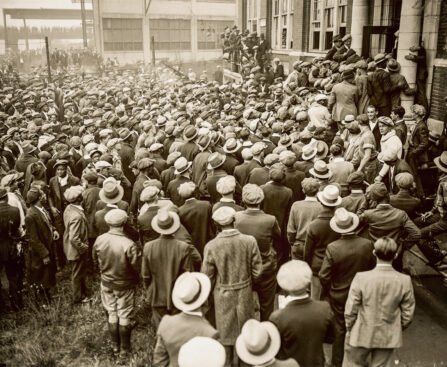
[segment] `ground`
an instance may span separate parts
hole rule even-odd
[[[57,295],[53,304],[48,310],[37,309],[27,297],[27,306],[25,310],[16,314],[12,313],[0,316],[0,362],[9,367],[23,366],[42,367],[70,366],[77,367],[91,366],[98,367],[108,367],[123,366],[110,356],[111,347],[106,326],[106,317],[101,305],[97,279],[93,284],[96,290],[91,305],[76,307],[70,305],[68,273],[64,273],[59,280]],[[409,367],[440,367],[447,366],[447,329],[442,327],[432,313],[429,303],[417,303],[414,321],[404,333],[404,346],[396,352],[396,366]],[[152,353],[154,341],[154,331],[150,323],[150,311],[141,292],[137,298],[137,307],[136,318],[138,322],[132,336],[134,356],[126,365],[132,367],[152,366]],[[324,348],[330,353],[330,348]]]

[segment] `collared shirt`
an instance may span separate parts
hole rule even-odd
[[[39,210],[43,215],[45,217],[46,221],[50,228],[51,228],[51,221],[49,215],[46,210],[42,207],[35,205],[35,208]]]
[[[392,264],[390,263],[380,263],[376,264],[376,267],[392,267]]]
[[[64,187],[65,186],[68,184],[68,176],[69,178],[68,174],[64,177],[60,177],[58,176],[57,178],[60,186]]]
[[[378,123],[377,119],[374,121],[369,120],[369,124],[371,131],[373,131],[375,127],[376,127]]]

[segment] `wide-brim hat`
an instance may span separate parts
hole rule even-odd
[[[329,207],[336,207],[340,205],[342,201],[342,198],[340,197],[339,190],[336,185],[328,185],[321,191],[317,193],[317,197],[322,204]]]
[[[159,210],[157,215],[152,219],[151,224],[152,228],[159,234],[170,235],[175,233],[180,227],[180,218],[175,212],[169,211],[165,208]]]
[[[343,208],[340,208],[335,211],[334,215],[330,221],[330,227],[334,232],[342,234],[352,232],[358,227],[359,223],[359,217],[354,213],[352,213]]]
[[[117,182],[111,183],[113,182],[107,182],[108,180],[106,179],[103,184],[103,186],[99,192],[99,196],[100,200],[107,204],[115,204],[122,200],[122,199],[124,195],[124,190],[122,186]]]
[[[321,179],[328,179],[332,176],[332,172],[331,171],[325,162],[320,160],[317,160],[314,164],[314,166],[309,170],[310,174],[316,178]]]
[[[242,143],[238,140],[234,138],[230,138],[225,144],[223,148],[223,150],[224,152],[229,154],[237,152],[242,146]]]
[[[172,300],[174,305],[178,310],[186,312],[196,310],[206,302],[209,296],[211,289],[211,283],[209,278],[206,274],[198,272],[185,272],[177,278],[172,291]]]
[[[311,160],[312,159],[317,155],[318,149],[316,145],[312,144],[313,145],[309,144],[303,147],[302,156],[302,160],[307,161]]]
[[[236,341],[235,347],[239,358],[244,362],[250,365],[261,365],[273,359],[279,351],[281,344],[281,338],[278,330],[274,324],[270,322],[260,322],[256,320],[248,320],[244,325],[241,332]]]
[[[220,167],[225,163],[226,159],[226,155],[222,154],[218,152],[214,152],[209,156],[208,161],[207,168],[208,170],[212,170],[216,169]]]
[[[446,151],[442,153],[441,156],[435,158],[434,161],[435,165],[442,171],[447,173],[447,153]]]
[[[174,172],[174,174],[181,174],[186,171],[191,167],[192,163],[190,160],[188,163],[187,161],[187,164],[181,167],[177,167]]]
[[[198,130],[196,127],[192,126],[189,126],[184,130],[183,135],[183,139],[186,141],[190,141],[194,139],[198,136]]]

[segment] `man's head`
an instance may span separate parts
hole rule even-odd
[[[395,122],[403,119],[403,118],[405,114],[405,108],[401,106],[397,106],[393,108],[390,116],[393,121]]]
[[[397,251],[398,249],[397,243],[392,238],[388,237],[384,237],[377,240],[374,244],[374,249],[373,254],[380,260],[386,262],[392,262],[396,257],[398,253]]]
[[[382,116],[378,118],[379,132],[380,130],[381,135],[385,135],[389,133],[392,129],[393,131],[394,123],[391,118]]]
[[[320,184],[318,180],[314,178],[305,178],[302,182],[302,189],[304,194],[309,197],[315,197],[319,190]]]
[[[375,106],[369,105],[367,108],[367,114],[368,118],[370,121],[374,121],[376,119],[377,115],[377,111]]]

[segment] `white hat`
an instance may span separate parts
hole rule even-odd
[[[355,214],[348,211],[344,208],[336,209],[333,217],[330,221],[330,226],[334,232],[342,234],[347,233],[354,231],[358,227],[359,223],[359,217]]]
[[[328,100],[328,96],[327,96],[324,94],[317,94],[315,97],[315,101],[318,102],[322,100]]]
[[[163,144],[159,143],[153,143],[149,148],[149,150],[150,152],[154,152],[162,148],[163,148]]]
[[[223,206],[219,208],[212,214],[212,219],[217,223],[223,226],[226,225],[231,224],[234,219],[236,212],[232,207],[228,206]]]
[[[111,168],[112,166],[113,165],[106,161],[99,161],[95,163],[95,169]]]
[[[180,227],[180,219],[177,213],[170,211],[169,212],[166,208],[162,208],[158,210],[157,215],[151,220],[151,225],[155,232],[160,234],[169,235],[175,233]]]
[[[211,288],[211,282],[207,275],[199,272],[185,272],[177,278],[172,291],[172,300],[174,305],[178,310],[185,311],[192,311],[197,309],[203,305],[208,298]]]
[[[219,194],[224,195],[234,192],[236,185],[236,181],[233,175],[228,175],[219,179],[216,184],[216,190]]]
[[[318,160],[314,162],[314,165],[309,171],[312,176],[319,179],[329,179],[332,175],[332,173],[327,164],[322,160]]]
[[[224,367],[226,359],[225,348],[217,341],[208,337],[196,336],[184,344],[182,346],[179,351],[178,358],[178,363],[179,367]]]
[[[277,274],[277,280],[278,284],[284,291],[288,292],[292,292],[299,293],[309,289],[311,282],[312,275],[312,271],[310,267],[306,262],[299,260],[290,260],[282,265],[279,270]]]
[[[106,213],[106,214],[104,218],[105,221],[108,225],[117,227],[121,226],[127,221],[128,217],[127,213],[123,210],[119,209],[113,209]]]
[[[323,189],[324,190],[317,193],[317,196],[320,202],[324,205],[330,207],[336,207],[340,205],[342,201],[342,199],[339,195],[339,190],[337,186],[333,185],[328,185]]]
[[[261,365],[272,360],[279,351],[281,344],[281,340],[279,332],[275,325],[270,322],[260,322],[254,319],[249,319],[244,325],[239,336],[236,341],[236,350],[239,357],[242,361],[250,365]]]

